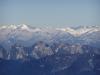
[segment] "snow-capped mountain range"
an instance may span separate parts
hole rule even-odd
[[[23,24],[21,25],[15,25],[1,26],[0,29],[0,43],[3,44],[1,43],[7,44],[18,43],[25,44],[23,45],[27,44],[27,43],[23,43],[25,42],[29,42],[28,43],[29,46],[30,45],[37,41],[44,41],[48,43],[55,42],[53,41],[60,42],[64,42],[75,43],[90,44],[100,43],[100,27],[98,26],[86,26],[75,28],[66,27],[64,28],[51,28],[47,27],[43,28],[28,26],[28,25]]]
[[[48,29],[54,30],[57,31],[62,31],[68,33],[69,33],[74,36],[80,36],[87,33],[91,33],[95,32],[100,31],[100,27],[98,26],[86,26],[75,28],[68,27],[62,28],[51,28],[47,27],[43,28],[38,28],[34,27],[33,30],[30,26],[23,24],[21,25],[6,25],[8,26],[4,25],[6,26],[2,26],[1,25],[0,30],[4,29],[15,30],[20,30],[18,29],[23,30],[24,30],[32,32],[39,31],[47,30],[49,33]],[[50,32],[51,32],[51,31],[50,30]]]

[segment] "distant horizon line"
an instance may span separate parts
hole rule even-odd
[[[79,25],[60,25],[56,24],[54,25],[50,24],[52,25],[48,24],[41,24],[43,25],[35,24],[31,24],[22,23],[18,24],[0,24],[0,26],[7,26],[5,25],[9,26],[12,25],[16,26],[20,25],[24,25],[36,27],[43,27],[41,26],[45,27],[43,26],[56,27],[79,27],[83,26],[81,27],[86,26],[100,26],[100,25],[90,25],[92,24],[88,25],[83,25],[85,24],[81,25],[83,24]]]

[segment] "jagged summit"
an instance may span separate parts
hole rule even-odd
[[[28,30],[29,29],[28,25],[24,24],[20,24],[22,25],[18,25],[17,27],[23,30],[26,30],[24,29]]]

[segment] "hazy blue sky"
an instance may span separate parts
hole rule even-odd
[[[47,25],[52,26],[71,26],[88,25],[100,25],[100,0],[0,0],[0,24],[27,24],[35,26],[43,26]]]

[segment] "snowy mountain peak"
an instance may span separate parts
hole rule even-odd
[[[19,29],[26,30],[30,28],[28,26],[24,24],[17,25],[11,24],[13,25],[5,25],[0,27],[0,29]]]
[[[1,26],[0,29],[16,29],[18,27],[15,25],[6,25],[8,26],[5,25],[3,26]]]
[[[28,30],[30,28],[25,24],[21,24],[23,25],[18,25],[18,29],[19,28],[23,30],[26,30],[24,29]]]
[[[74,36],[76,36],[74,37],[80,36],[86,33],[90,33],[100,31],[100,27],[94,26],[90,26],[86,27],[88,26],[84,26],[82,27],[76,28],[78,29],[68,27],[66,28],[57,28],[56,30],[64,31],[65,32],[69,33]]]

